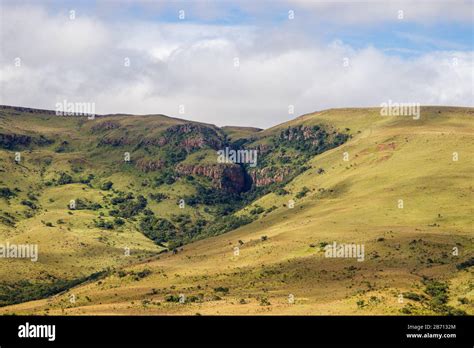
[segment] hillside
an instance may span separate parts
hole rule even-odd
[[[0,109],[0,162],[4,197],[0,199],[2,241],[38,243],[41,257],[36,264],[25,260],[0,260],[3,304],[11,304],[12,294],[21,294],[25,300],[43,297],[58,290],[53,286],[63,285],[64,292],[45,299],[0,308],[0,313],[55,314],[356,314],[473,314],[474,288],[472,269],[474,249],[473,210],[473,158],[474,108],[423,107],[419,121],[404,117],[381,117],[379,109],[333,109],[306,115],[263,131],[236,127],[218,127],[161,116],[102,116],[93,121],[30,112]],[[216,164],[215,151],[223,147],[258,149],[258,166]],[[364,245],[364,260],[325,257],[324,247],[333,243]],[[84,209],[68,209],[68,201],[78,198],[85,202]],[[30,279],[31,294],[24,294],[21,279]],[[123,257],[123,246],[131,246],[131,256]],[[12,161],[15,152],[21,152],[23,162]],[[133,161],[124,164],[123,153],[129,152]],[[140,194],[147,200],[146,208],[140,206]],[[185,201],[184,209],[179,207],[180,199]],[[139,207],[130,213],[129,205]],[[77,279],[86,283],[75,286]],[[40,285],[47,289],[38,294]]]
[[[21,259],[2,259],[0,291],[0,306],[43,297],[65,290],[81,282],[103,276],[126,264],[132,264],[168,251],[177,253],[182,245],[202,238],[227,232],[255,219],[255,214],[241,215],[238,210],[278,185],[282,186],[300,172],[299,168],[287,169],[284,176],[272,177],[274,168],[281,163],[272,159],[270,154],[259,156],[260,160],[267,158],[272,161],[258,167],[266,170],[263,183],[252,179],[248,163],[219,163],[216,151],[224,149],[239,149],[247,141],[242,139],[236,144],[232,142],[232,135],[255,133],[257,129],[241,127],[228,127],[221,129],[216,126],[173,118],[162,115],[100,115],[93,119],[71,116],[58,116],[52,111],[17,107],[1,106],[0,111],[0,169],[4,174],[0,181],[0,236],[5,243],[16,244],[30,243],[39,247],[39,262],[32,262]],[[322,138],[315,146],[302,139],[310,151],[321,152],[340,143],[334,136],[323,138],[327,131],[321,129],[313,135]],[[275,135],[273,147],[284,147]],[[307,157],[306,148],[296,151]],[[15,267],[18,272],[8,272]],[[284,165],[289,168],[291,162]]]

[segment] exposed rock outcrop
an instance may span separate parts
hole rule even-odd
[[[281,182],[288,178],[292,170],[288,167],[284,167],[276,169],[269,167],[264,168],[251,171],[249,174],[252,179],[253,183],[258,187],[269,185],[269,184]]]
[[[178,164],[176,167],[176,172],[181,175],[198,175],[210,178],[216,187],[225,191],[238,193],[244,191],[246,188],[246,174],[244,170],[241,166],[234,164],[224,164],[202,165],[198,165]]]
[[[21,113],[32,113],[41,114],[56,115],[56,112],[52,110],[39,109],[23,107],[13,106],[4,105],[0,105],[0,111],[11,111]]]
[[[157,171],[161,169],[165,166],[165,162],[161,160],[143,159],[139,159],[136,163],[136,167],[140,170],[144,172],[148,172]]]
[[[19,148],[26,147],[33,145],[43,146],[52,144],[54,141],[45,137],[41,134],[39,137],[31,136],[23,134],[9,133],[0,133],[0,148],[11,150]]]
[[[130,145],[134,143],[134,140],[129,138],[125,136],[121,136],[115,137],[109,136],[111,137],[106,137],[102,138],[99,142],[99,145],[122,146],[125,145]]]
[[[196,149],[201,149],[205,147],[209,147],[213,149],[218,149],[223,147],[224,143],[220,134],[218,134],[216,130],[212,128],[192,123],[183,124],[177,125],[167,128],[164,135],[167,143],[175,144],[183,148],[188,152],[190,152]]]

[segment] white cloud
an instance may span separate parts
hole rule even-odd
[[[390,1],[372,0],[334,0],[330,1],[324,0],[288,0],[287,4],[295,6],[295,16],[311,14],[325,21],[330,20],[334,22],[338,21],[342,24],[355,23],[364,23],[369,24],[390,21],[396,21],[421,22],[425,23],[435,21],[462,21],[468,23],[472,22],[472,7],[473,5],[471,0],[452,0],[448,1],[438,0],[394,0]]]
[[[300,31],[284,26],[279,28],[250,26],[203,25],[183,23],[160,23],[143,21],[109,22],[90,17],[70,20],[67,13],[53,15],[37,7],[16,7],[4,6],[2,18],[0,65],[0,80],[2,85],[0,103],[53,109],[56,102],[64,100],[96,102],[97,113],[160,113],[222,125],[228,124],[267,127],[295,116],[288,115],[288,105],[294,105],[296,115],[330,107],[375,106],[389,99],[402,102],[414,101],[423,104],[434,104],[472,106],[472,88],[473,52],[453,51],[430,52],[412,59],[391,56],[371,46],[358,50],[336,39],[330,44],[322,43]],[[22,67],[14,67],[14,57],[22,57]],[[178,109],[181,104],[185,105],[185,115],[178,115]],[[131,67],[124,67],[125,57],[130,59]],[[234,67],[234,58],[239,58],[240,67]],[[343,66],[344,58],[348,58],[349,67]]]

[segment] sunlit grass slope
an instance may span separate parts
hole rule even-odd
[[[352,134],[353,138],[343,145],[315,157],[308,164],[312,167],[297,177],[285,187],[286,192],[270,193],[242,211],[263,207],[258,220],[234,231],[187,245],[176,255],[167,254],[151,261],[128,266],[104,279],[73,288],[67,293],[42,300],[1,308],[0,313],[57,314],[213,314],[276,314],[331,315],[354,314],[432,314],[458,311],[473,315],[474,284],[471,264],[474,252],[473,209],[473,186],[474,110],[467,108],[426,107],[421,109],[421,120],[414,120],[408,117],[381,117],[377,109],[336,109],[303,116],[286,124],[259,133],[269,133],[289,125],[326,123]],[[333,242],[364,245],[364,262],[352,258],[326,258],[322,247]],[[36,238],[53,232],[39,230],[31,236]],[[75,304],[68,300],[71,293],[78,297]],[[52,260],[62,251],[56,250],[51,256]],[[137,280],[136,273],[146,274]],[[71,234],[71,244],[77,237]]]

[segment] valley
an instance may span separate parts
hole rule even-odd
[[[457,315],[474,314],[474,302],[473,158],[474,108],[420,107],[419,118],[382,116],[379,108],[332,109],[305,115],[265,130],[242,127],[220,127],[159,115],[104,115],[94,118],[55,115],[52,111],[2,106],[0,110],[0,243],[38,245],[38,260],[0,258],[0,313],[54,315],[280,315],[379,315]],[[258,151],[247,164],[218,161],[219,151],[227,149]],[[325,252],[331,245],[353,245],[357,257],[327,257]]]

